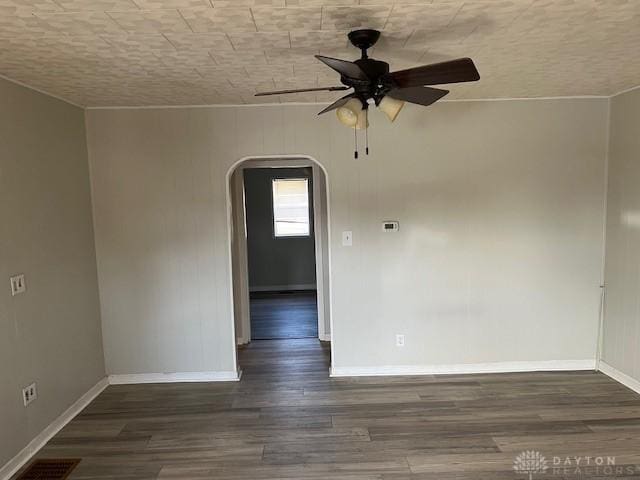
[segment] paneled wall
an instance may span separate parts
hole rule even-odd
[[[640,88],[612,98],[611,107],[606,253],[606,305],[603,336],[603,362],[640,383],[640,137],[639,133],[640,117]]]
[[[38,434],[100,380],[105,376],[100,323],[98,292],[86,143],[83,111],[79,108],[0,79],[0,467],[17,454]],[[11,297],[9,276],[25,273],[27,290],[19,295]],[[33,382],[37,382],[38,398],[25,409],[22,400],[22,389]]]
[[[109,374],[234,370],[232,307],[225,177],[232,164],[244,156],[302,154],[314,157],[328,170],[334,364],[338,370],[501,362],[572,361],[584,366],[594,361],[597,340],[603,219],[607,100],[600,99],[477,102],[445,102],[427,109],[407,106],[392,126],[377,112],[371,113],[370,155],[353,160],[353,132],[340,125],[333,115],[316,116],[318,106],[276,106],[90,110],[87,114],[106,363]],[[399,220],[400,232],[382,233],[381,221]],[[342,247],[341,236],[343,231],[353,231],[353,247]],[[395,334],[406,335],[406,347],[395,347]]]

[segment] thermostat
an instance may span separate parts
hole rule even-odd
[[[399,222],[397,221],[384,221],[382,224],[382,231],[385,232],[397,232],[399,229]]]

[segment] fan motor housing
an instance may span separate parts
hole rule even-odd
[[[352,87],[357,98],[361,100],[366,109],[366,102],[368,98],[373,98],[377,104],[382,97],[389,91],[390,87],[383,81],[384,77],[388,75],[389,71],[389,63],[369,58],[362,58],[354,62],[368,75],[368,80],[363,80],[342,76],[340,81],[347,86]]]
[[[389,73],[389,65],[387,62],[376,60],[369,58],[359,59],[354,61],[367,75],[371,79],[377,79]]]

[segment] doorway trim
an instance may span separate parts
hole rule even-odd
[[[234,280],[239,279],[242,284],[246,284],[246,294],[240,300],[243,310],[248,311],[248,272],[243,266],[239,272],[234,272],[233,263],[233,253],[234,217],[231,184],[233,174],[245,164],[250,164],[251,168],[282,168],[311,167],[316,166],[324,173],[325,190],[324,194],[327,237],[326,250],[322,245],[318,225],[322,220],[318,210],[321,201],[320,192],[320,183],[316,177],[316,169],[313,170],[313,185],[314,233],[316,260],[316,281],[318,312],[318,336],[320,340],[331,342],[331,364],[333,364],[333,338],[334,324],[332,312],[333,298],[332,286],[331,243],[330,181],[328,172],[324,166],[312,156],[301,154],[287,154],[285,155],[254,155],[242,157],[234,162],[227,170],[225,180],[227,215],[227,243],[231,314],[231,332],[234,361],[234,369],[240,373],[237,357],[236,318],[234,287]],[[245,235],[240,243],[245,267],[247,251]],[[325,330],[325,319],[328,312],[329,318],[329,334]],[[325,271],[325,259],[328,279],[325,293],[324,277]],[[251,338],[242,338],[243,343],[247,343]],[[328,305],[324,301],[328,295]],[[243,335],[245,330],[243,324]]]

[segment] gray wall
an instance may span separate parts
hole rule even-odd
[[[607,99],[566,99],[521,101],[443,102],[427,109],[408,106],[393,125],[375,110],[371,116],[371,156],[353,160],[353,132],[339,124],[333,115],[317,116],[318,106],[276,106],[91,110],[87,112],[106,362],[108,373],[131,373],[212,370],[233,371],[235,361],[228,229],[227,174],[234,163],[247,156],[294,154],[312,155],[328,172],[334,365],[340,368],[556,360],[594,361],[599,313],[607,118]],[[392,234],[380,231],[383,220],[400,220],[400,232]],[[353,247],[342,247],[341,231],[353,230]],[[406,334],[406,347],[395,348],[395,333]]]
[[[640,382],[640,137],[639,133],[640,119],[640,88],[615,97],[611,100],[611,109],[607,217],[606,260],[606,306],[604,322],[602,359],[609,365]]]
[[[244,170],[244,183],[246,218],[249,280],[250,290],[283,290],[298,287],[315,288],[316,277],[315,264],[315,248],[313,232],[313,192],[311,168],[285,169],[258,168]],[[276,238],[273,233],[272,190],[272,182],[274,178],[309,178],[311,235],[307,237]]]
[[[31,440],[105,375],[101,336],[96,268],[83,111],[70,105],[0,79],[0,388],[0,466],[19,452]],[[8,278],[18,273],[26,274],[27,293],[11,297]],[[26,408],[22,404],[22,388],[35,381],[38,387],[38,399]]]

